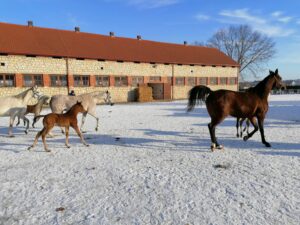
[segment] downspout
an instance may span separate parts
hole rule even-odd
[[[174,64],[170,64],[172,65],[172,83],[171,81],[172,89],[172,97],[171,97],[173,101],[174,99]]]
[[[66,59],[66,67],[67,81],[67,89],[68,93],[67,94],[71,93],[70,92],[70,88],[69,81],[70,78],[69,77],[69,62],[68,57],[64,58]]]

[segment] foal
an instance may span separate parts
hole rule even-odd
[[[249,132],[250,120],[246,118],[237,118],[236,123],[237,135],[235,136],[240,137],[242,137],[243,133],[243,132],[247,131],[247,134],[249,134]],[[243,123],[246,119],[246,125],[243,129]]]
[[[42,138],[44,146],[45,151],[50,152],[48,148],[45,140],[46,136],[54,126],[56,126],[65,127],[66,141],[65,143],[68,148],[70,148],[69,141],[68,143],[69,128],[70,126],[75,130],[77,134],[80,138],[82,143],[86,146],[89,146],[85,141],[78,127],[77,121],[77,117],[78,113],[82,113],[86,112],[86,111],[80,102],[78,102],[69,109],[66,113],[62,114],[52,113],[45,115],[41,115],[34,118],[34,122],[37,118],[44,117],[43,121],[43,125],[44,125],[43,129],[37,133],[36,137],[32,146],[28,147],[28,150],[32,149],[36,144],[40,136],[42,136]]]
[[[50,97],[45,95],[41,97],[40,97],[38,101],[39,102],[33,105],[27,105],[27,107],[26,111],[24,115],[26,115],[30,113],[34,114],[34,118],[35,117],[39,116],[42,110],[44,104],[46,104]],[[18,117],[18,121],[16,125],[17,126],[19,125],[20,121],[20,117]],[[34,125],[34,123],[32,123],[32,127],[35,128]],[[25,121],[24,122],[25,124]]]

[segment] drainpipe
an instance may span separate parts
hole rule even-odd
[[[67,94],[71,93],[70,92],[69,77],[69,64],[68,57],[65,58],[66,62],[66,67],[67,81],[67,89],[68,93]]]
[[[171,84],[172,86],[172,96],[171,97],[173,101],[174,99],[174,64],[171,64],[172,68],[172,80]]]

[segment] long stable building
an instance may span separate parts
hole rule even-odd
[[[33,85],[38,85],[44,94],[50,95],[59,94],[67,94],[70,89],[74,90],[76,94],[101,90],[110,90],[115,102],[136,101],[136,89],[140,84],[152,86],[154,99],[185,99],[190,88],[198,84],[207,85],[213,89],[221,89],[237,90],[238,86],[239,65],[233,60],[217,49],[205,47],[165,43],[144,40],[138,35],[136,39],[117,37],[111,32],[108,36],[81,32],[77,27],[72,31],[35,27],[30,20],[26,26],[4,23],[0,23],[0,96],[11,95],[19,93],[24,89]]]

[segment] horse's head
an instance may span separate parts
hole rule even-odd
[[[86,111],[83,106],[81,102],[77,101],[77,103],[73,106],[78,110],[76,111],[82,113],[86,112]]]
[[[41,96],[39,100],[42,101],[43,104],[49,104],[48,99],[49,101],[50,97],[45,95]]]
[[[281,89],[286,89],[286,84],[283,82],[281,77],[278,72],[278,69],[276,69],[275,72],[271,71],[271,70],[269,71],[270,75],[274,80],[273,86],[272,89],[274,88]]]
[[[112,98],[110,93],[107,89],[107,91],[105,91],[104,96],[104,101],[105,103],[111,105],[112,106],[115,104],[112,102]]]
[[[43,95],[39,92],[38,87],[37,85],[34,86],[29,89],[32,91],[32,97],[37,98],[37,99],[41,97]]]

